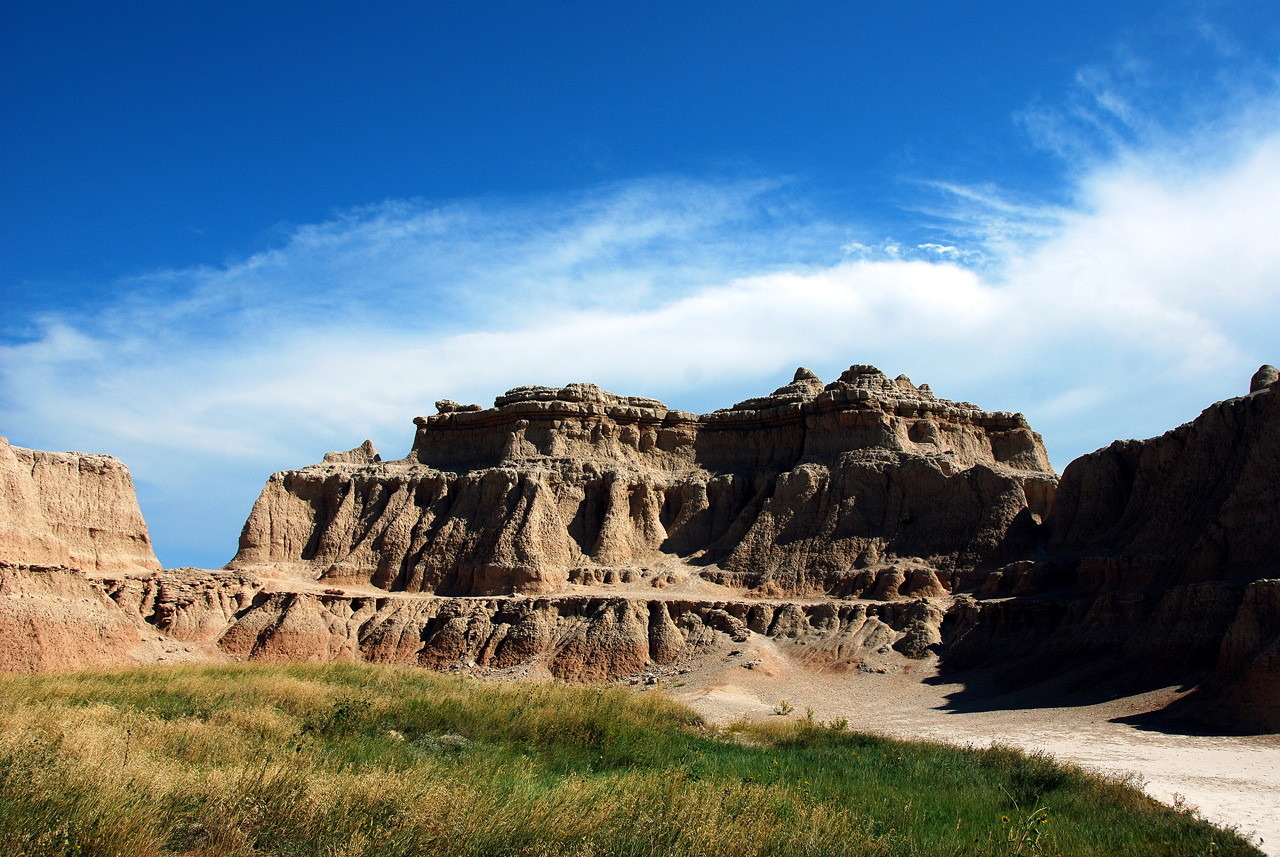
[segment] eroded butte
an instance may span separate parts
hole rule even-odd
[[[655,399],[610,394],[591,384],[513,389],[486,408],[439,401],[436,415],[420,417],[408,456],[384,462],[368,442],[309,467],[273,474],[248,517],[234,558],[223,571],[157,570],[123,465],[101,465],[104,496],[129,496],[112,526],[58,525],[42,492],[68,493],[54,484],[23,481],[30,451],[10,453],[0,586],[10,618],[37,601],[39,568],[57,565],[95,591],[139,637],[133,659],[367,660],[491,674],[642,683],[696,676],[789,676],[982,675],[1007,687],[1054,680],[1117,696],[1182,682],[1198,691],[1173,703],[1177,714],[1233,729],[1280,730],[1280,526],[1280,389],[1271,366],[1258,371],[1247,395],[1215,404],[1194,421],[1148,441],[1121,441],[1073,462],[1059,479],[1024,417],[937,398],[928,387],[857,364],[827,385],[806,368],[774,393],[702,416],[670,409]],[[6,668],[41,668],[39,659],[10,648]],[[77,655],[91,663],[121,657],[116,654]]]

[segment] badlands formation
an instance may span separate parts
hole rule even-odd
[[[36,451],[12,446],[0,436],[0,560],[12,559],[24,562],[68,566],[89,571],[158,570],[162,567],[155,557],[128,470],[120,461],[106,455]]]
[[[12,446],[0,437],[0,668],[24,670],[125,663],[132,653],[146,654],[139,629],[99,587],[92,586],[84,574],[158,574],[162,568],[153,551],[127,468],[116,459],[103,455],[35,451]]]
[[[936,661],[945,674],[976,670],[1012,686],[1057,678],[1120,695],[1181,682],[1199,686],[1174,712],[1225,728],[1280,732],[1280,389],[1274,367],[1260,369],[1247,395],[1215,404],[1194,421],[1148,441],[1118,441],[1053,473],[1039,437],[1020,414],[987,412],[866,366],[854,366],[827,385],[805,368],[775,393],[702,416],[674,410],[653,399],[613,395],[589,384],[514,388],[487,409],[442,400],[433,416],[419,417],[412,449],[404,459],[383,462],[369,442],[310,467],[273,474],[248,517],[235,557],[224,570],[158,569],[124,466],[107,457],[0,448],[0,667],[22,670],[93,663],[221,658],[379,661],[502,675],[548,675],[571,681],[655,681],[727,664],[767,671],[778,657],[826,678],[889,673]]]

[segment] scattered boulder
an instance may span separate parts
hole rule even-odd
[[[1280,371],[1274,366],[1265,363],[1251,378],[1250,391],[1251,394],[1263,391],[1280,380]]]
[[[377,452],[371,440],[366,439],[363,444],[353,449],[344,452],[336,451],[326,453],[323,458],[323,462],[327,464],[346,464],[367,465],[382,461],[381,457]]]

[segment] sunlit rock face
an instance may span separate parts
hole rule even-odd
[[[157,570],[161,567],[153,551],[128,469],[116,458],[98,454],[48,452],[11,446],[5,438],[0,438],[0,562],[79,568],[88,571]]]
[[[1167,712],[1232,729],[1280,732],[1280,384],[1273,366],[1258,370],[1247,395],[1211,405],[1196,420],[1146,441],[1119,441],[1070,463],[1059,482],[1036,435],[1019,414],[985,412],[866,366],[854,366],[827,385],[806,368],[773,393],[704,416],[671,410],[655,399],[614,395],[589,384],[516,388],[487,408],[441,400],[434,416],[421,418],[406,458],[385,462],[369,442],[307,468],[273,474],[254,506],[230,568],[158,570],[124,465],[105,456],[36,452],[0,444],[0,669],[21,670],[183,659],[358,660],[596,682],[742,662],[743,667],[886,673],[936,653],[944,673],[986,667],[1011,684],[1060,680],[1094,694],[1115,694],[1176,683],[1199,688]]]
[[[1056,478],[1039,437],[1019,414],[986,412],[966,403],[943,400],[903,376],[892,380],[872,366],[854,366],[828,385],[806,368],[774,393],[702,416],[670,409],[655,399],[611,394],[592,384],[517,388],[499,396],[489,410],[442,400],[433,416],[419,417],[412,449],[404,459],[382,462],[369,444],[311,467],[273,474],[247,521],[232,568],[263,568],[336,583],[367,582],[386,590],[461,595],[553,592],[585,569],[656,565],[673,560],[695,565],[708,580],[766,594],[870,592],[884,570],[911,559],[939,580],[1025,551],[1051,505]]]

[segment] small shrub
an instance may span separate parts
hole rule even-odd
[[[414,746],[426,753],[433,755],[449,755],[459,753],[471,747],[472,741],[463,736],[455,734],[437,735],[424,735],[414,741]]]
[[[371,701],[366,695],[339,699],[329,709],[312,714],[304,723],[301,730],[302,734],[313,734],[329,738],[346,736],[363,726],[371,707]]]

